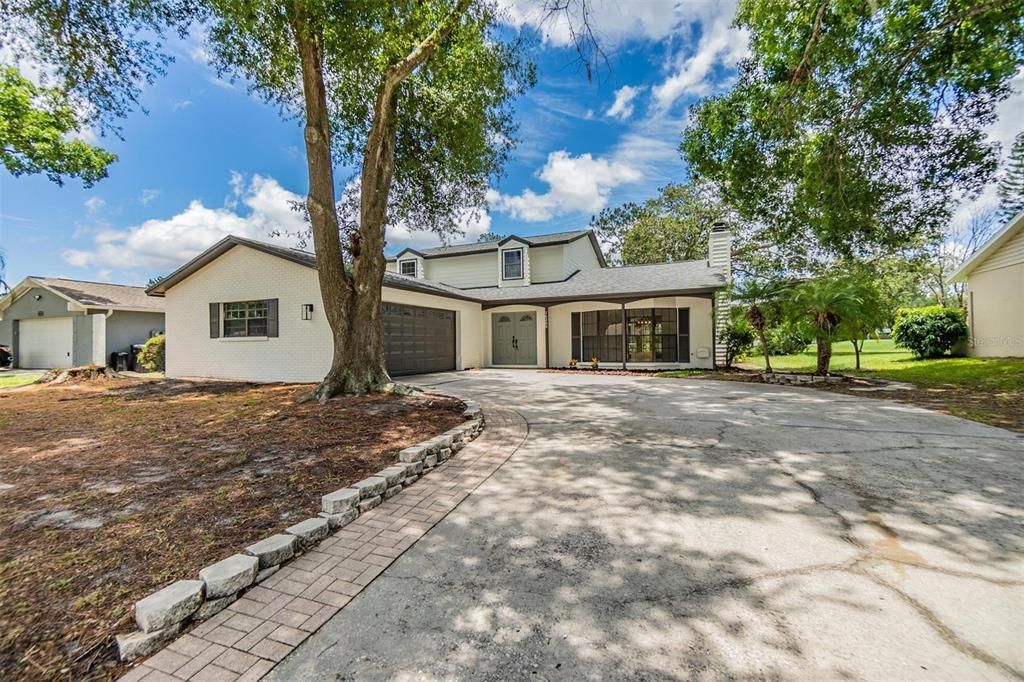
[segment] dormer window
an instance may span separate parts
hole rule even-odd
[[[399,262],[399,268],[400,274],[415,277],[417,276],[416,259],[409,259],[407,260],[403,260]]]
[[[505,280],[514,280],[523,279],[523,248],[507,249],[502,252],[502,278]]]

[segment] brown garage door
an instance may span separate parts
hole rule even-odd
[[[387,303],[382,303],[386,365],[391,376],[455,370],[455,311]]]

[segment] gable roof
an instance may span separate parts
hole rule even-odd
[[[0,310],[6,309],[31,288],[43,288],[60,297],[83,308],[146,312],[163,312],[164,306],[163,301],[147,296],[145,288],[133,286],[58,278],[30,276],[14,287],[9,294],[0,300]]]
[[[412,252],[426,259],[485,253],[498,250],[500,246],[512,239],[534,247],[563,245],[588,236],[602,266],[607,267],[602,250],[593,230],[586,229],[538,235],[526,236],[511,235],[499,241],[478,242],[435,247],[423,249],[413,249],[408,247],[395,256],[386,260],[394,261],[404,253]]]
[[[316,258],[315,254],[302,250],[267,243],[235,236],[227,236],[146,290],[150,296],[164,296],[166,291],[237,246],[244,246],[315,269],[316,265]],[[386,271],[384,275],[384,285],[389,287],[442,295],[447,297],[473,301],[477,300],[459,289],[439,283],[427,281]]]
[[[1024,210],[1014,217],[984,245],[969,257],[965,261],[960,267],[951,274],[951,281],[958,282],[964,282],[973,270],[984,263],[987,259],[998,251],[1001,247],[1012,239],[1024,229]]]

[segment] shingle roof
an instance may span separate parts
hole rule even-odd
[[[131,309],[163,311],[164,301],[147,296],[143,287],[75,280],[63,278],[37,277],[33,276],[29,279],[67,298],[84,307],[97,308]]]
[[[537,284],[521,287],[475,289],[471,292],[487,303],[526,302],[542,302],[575,299],[593,299],[603,296],[619,298],[646,295],[667,295],[686,292],[705,293],[725,286],[725,275],[709,266],[705,260],[658,264],[630,266],[580,271],[563,282]]]
[[[431,258],[479,253],[484,253],[497,250],[499,245],[506,240],[497,241],[481,242],[434,247],[422,249],[404,249],[403,251],[412,251],[426,258]],[[575,230],[563,232],[529,236],[514,236],[515,239],[522,241],[532,246],[542,246],[564,244],[592,234],[590,230]]]
[[[446,284],[385,271],[384,286],[416,291],[487,304],[522,303],[534,302],[540,303],[570,300],[641,297],[695,293],[708,293],[726,285],[723,273],[709,267],[705,260],[660,264],[631,266],[580,271],[565,281],[517,287],[460,289]],[[313,268],[317,265],[315,255],[309,252],[233,236],[228,236],[147,290],[153,295],[161,296],[171,287],[237,245],[242,245]]]

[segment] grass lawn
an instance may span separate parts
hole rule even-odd
[[[309,386],[206,382],[99,380],[0,392],[0,679],[113,679],[125,670],[117,661],[112,635],[134,630],[133,602],[178,579],[195,579],[199,570],[320,511],[320,495],[344,487],[395,463],[401,449],[446,431],[462,421],[462,403],[437,397],[374,395],[342,398],[324,405],[294,402]]]
[[[836,373],[888,379],[910,383],[916,387],[914,391],[870,395],[906,400],[929,408],[1014,430],[1024,430],[1024,358],[946,358],[917,360],[907,351],[897,348],[891,340],[871,340],[866,342],[861,358],[861,370],[855,370],[855,356],[851,342],[834,344],[831,369]],[[814,345],[802,354],[771,357],[772,369],[812,372],[817,368]],[[751,355],[741,363],[741,368],[764,370],[763,357]]]
[[[33,383],[42,374],[29,374],[7,375],[0,374],[0,389],[13,388]]]

